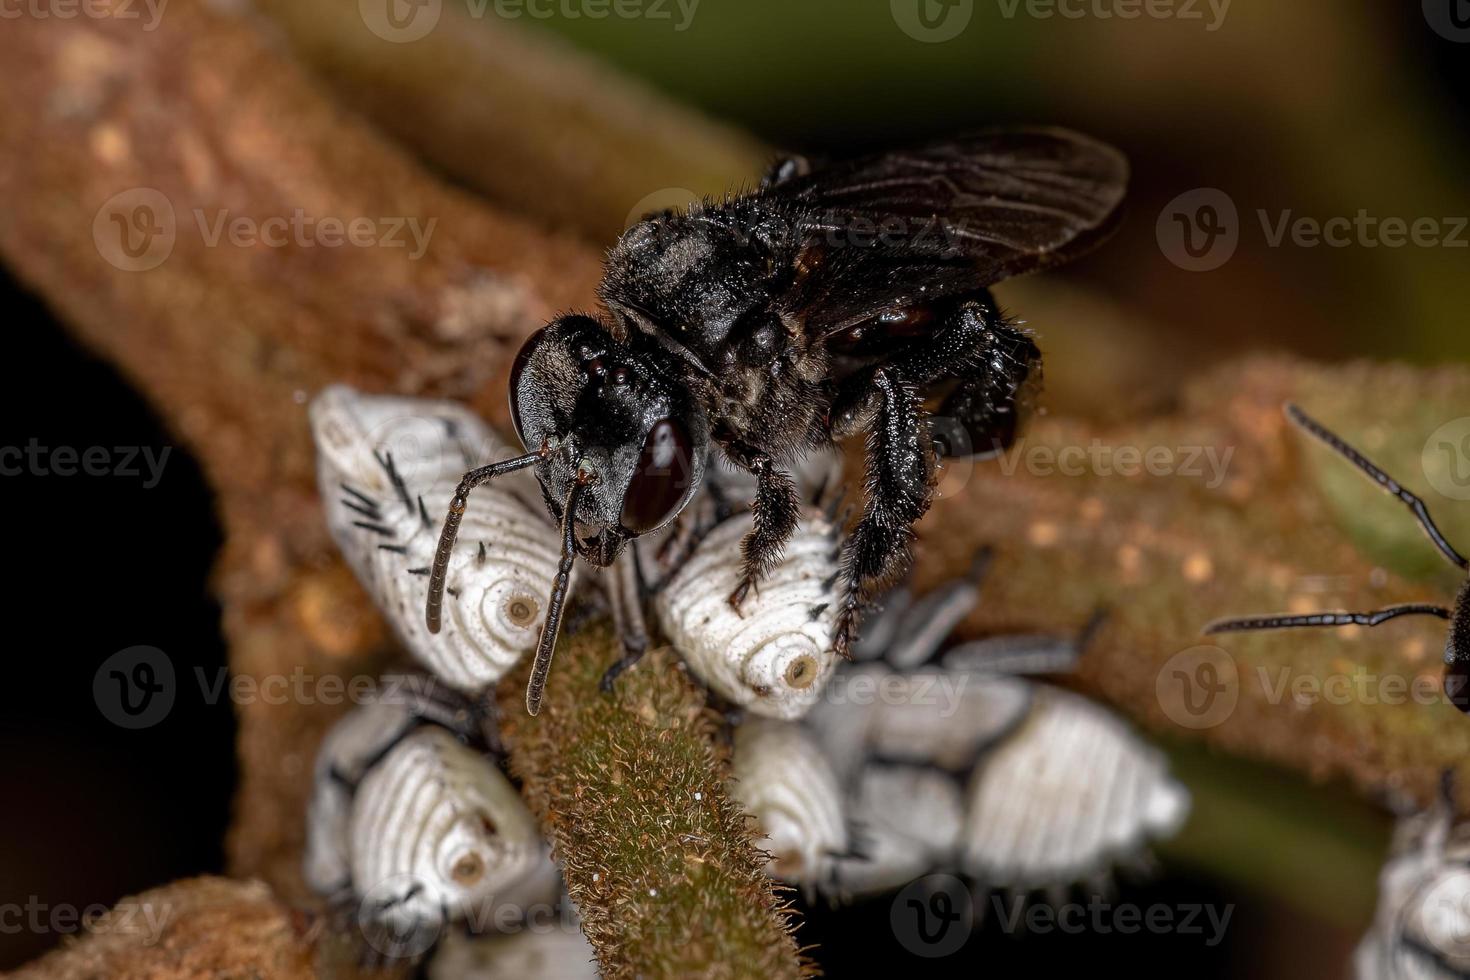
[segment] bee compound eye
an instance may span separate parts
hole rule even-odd
[[[624,495],[620,522],[625,529],[634,534],[643,534],[660,527],[675,515],[683,502],[690,487],[693,456],[691,440],[687,429],[678,419],[663,419],[656,423],[647,435],[632,478]]]
[[[525,439],[519,405],[519,394],[522,376],[535,350],[545,335],[544,326],[529,336],[520,349],[515,358],[511,370],[508,388],[510,409],[514,428],[519,439],[525,444]]]

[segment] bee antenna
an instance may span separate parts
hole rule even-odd
[[[1448,620],[1452,618],[1451,610],[1442,606],[1425,604],[1402,604],[1371,612],[1329,612],[1299,615],[1286,615],[1216,620],[1206,626],[1204,632],[1209,635],[1233,632],[1319,627],[1337,627],[1354,625],[1372,627],[1402,616],[1417,615],[1429,615]]]
[[[595,476],[589,471],[582,470],[580,462],[563,510],[562,519],[562,549],[558,569],[548,603],[547,612],[541,631],[526,694],[527,712],[533,717],[539,713],[550,668],[576,555],[575,526],[575,511],[583,491],[595,481]]]
[[[1463,570],[1470,571],[1470,562],[1452,546],[1434,522],[1423,500],[1400,484],[1356,449],[1307,414],[1293,403],[1286,403],[1285,414],[1289,420],[1342,456],[1386,491],[1397,498],[1408,507],[1431,540],[1447,560]]]
[[[426,626],[431,634],[438,634],[442,624],[442,606],[449,561],[466,507],[469,493],[476,487],[496,477],[529,467],[548,458],[562,447],[553,440],[545,440],[539,449],[525,455],[471,470],[463,476],[450,503],[432,565],[425,614]]]

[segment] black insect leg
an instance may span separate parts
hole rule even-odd
[[[953,458],[998,452],[1010,446],[1015,439],[1030,388],[1039,377],[1040,353],[1030,336],[1003,316],[988,293],[960,303],[943,314],[943,323],[928,340],[914,345],[885,365],[894,374],[911,382],[926,394],[941,393],[945,396],[931,423],[940,456]],[[869,428],[869,421],[876,408],[870,376],[858,375],[845,382],[833,402],[829,421],[831,437],[837,441]],[[957,426],[937,424],[944,419],[952,420]]]
[[[618,677],[638,662],[646,652],[649,642],[643,611],[634,548],[629,548],[610,567],[611,579],[608,588],[612,598],[611,604],[617,629],[624,651],[623,656],[608,668],[599,682],[602,693],[610,693]]]
[[[795,484],[789,476],[776,468],[770,457],[762,453],[752,453],[742,462],[757,476],[757,491],[752,506],[753,519],[752,528],[742,541],[741,549],[744,568],[742,579],[729,597],[730,604],[738,610],[752,587],[779,561],[785,545],[796,528],[800,506],[800,498]]]
[[[978,363],[941,404],[936,416],[956,420],[969,445],[943,445],[938,449],[944,456],[992,455],[1008,449],[1015,441],[1024,413],[1026,397],[1031,387],[1039,378],[1040,352],[1029,336],[989,308],[978,306],[960,311],[962,319],[974,319],[978,343],[974,352]]]
[[[1444,688],[1451,701],[1463,712],[1470,713],[1470,581],[1462,586],[1457,598],[1445,651]]]
[[[878,403],[868,442],[865,514],[848,540],[844,561],[845,594],[842,599],[834,637],[834,650],[847,658],[863,612],[878,594],[907,570],[912,562],[913,525],[925,514],[931,501],[934,466],[933,451],[921,413],[919,396],[913,385],[898,378],[890,368],[881,368],[871,377]]]

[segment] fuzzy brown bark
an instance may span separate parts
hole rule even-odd
[[[470,400],[492,417],[506,411],[495,391],[506,347],[559,307],[591,303],[598,258],[590,249],[505,216],[442,184],[318,90],[303,71],[262,44],[248,26],[188,1],[171,3],[154,32],[128,20],[9,20],[0,40],[12,92],[0,108],[0,248],[8,264],[83,338],[143,390],[199,461],[216,493],[227,540],[216,578],[234,674],[262,678],[303,668],[309,676],[369,671],[383,634],[363,596],[333,555],[319,508],[304,400],[327,383],[344,380],[369,390],[438,393]],[[258,703],[239,706],[242,779],[229,851],[231,870],[296,890],[302,810],[313,748],[332,712]],[[280,230],[300,212],[303,219],[367,220],[379,244],[332,246],[313,232]],[[229,230],[242,218],[289,242],[276,248]],[[433,232],[416,260],[408,220]]]

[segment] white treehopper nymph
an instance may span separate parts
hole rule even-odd
[[[1470,823],[1457,822],[1450,781],[1447,776],[1442,795],[1429,810],[1400,818],[1395,830],[1389,858],[1380,873],[1378,906],[1372,923],[1356,950],[1353,961],[1355,980],[1445,980],[1470,975]]]
[[[594,951],[574,916],[563,916],[552,921],[501,935],[470,936],[455,934],[446,938],[428,966],[428,980],[596,980],[599,976]]]
[[[514,473],[481,489],[467,508],[449,565],[442,629],[430,634],[423,620],[430,570],[441,529],[433,518],[466,468],[491,459],[507,446],[466,408],[450,402],[364,395],[342,385],[325,389],[311,404],[311,423],[318,451],[318,478],[333,539],[411,653],[434,674],[460,691],[475,693],[504,675],[537,643],[560,552],[559,535],[540,503],[540,491],[529,472]]]
[[[1188,792],[1170,776],[1163,754],[1140,739],[1116,713],[1060,688],[1037,684],[1031,709],[1022,725],[985,754],[969,780],[960,866],[969,874],[988,885],[1024,889],[1066,885],[1093,877],[1141,851],[1150,840],[1174,834],[1190,810]]]
[[[364,900],[363,913],[404,930],[419,923],[476,918],[486,903],[535,875],[547,859],[535,821],[511,783],[487,757],[461,743],[446,730],[427,726],[408,735],[365,775],[353,799],[349,833],[353,888]]]
[[[424,942],[403,955],[422,953],[449,921],[465,920],[472,929],[496,923],[500,907],[555,901],[560,878],[524,802],[492,758],[468,744],[480,740],[482,720],[461,696],[424,675],[387,675],[376,698],[350,711],[327,733],[318,752],[308,816],[304,870],[309,886],[340,906],[351,903],[360,922],[400,937],[417,932]]]
[[[849,836],[838,782],[823,752],[801,725],[772,719],[752,718],[735,729],[731,792],[757,824],[765,839],[758,844],[772,855],[767,872],[790,883],[814,887],[829,880],[833,858],[849,850]]]
[[[839,567],[837,528],[818,512],[808,509],[785,549],[782,559],[736,612],[727,599],[742,577],[740,541],[748,529],[748,520],[734,517],[713,528],[655,598],[656,611],[665,633],[698,677],[723,698],[758,715],[783,719],[800,718],[819,699],[835,665],[832,639],[838,601],[835,591]]]
[[[935,869],[953,867],[964,818],[963,802],[959,785],[949,774],[937,770],[911,766],[874,764],[863,769],[850,801],[851,822],[858,834],[858,855],[838,860],[835,873],[838,892],[848,897],[893,891]]]
[[[1103,619],[1095,617],[1075,640],[1041,635],[1000,636],[961,644],[939,654],[949,630],[974,608],[988,556],[980,555],[969,576],[947,583],[917,600],[904,589],[891,593],[856,653],[867,662],[842,667],[830,697],[806,718],[851,796],[854,822],[861,834],[859,857],[842,861],[838,874],[843,890],[859,892],[900,884],[928,870],[961,870],[985,885],[1026,889],[1068,885],[1102,877],[1115,864],[1133,859],[1151,840],[1170,835],[1181,825],[1189,809],[1189,795],[1168,773],[1166,759],[1109,709],[1068,691],[1021,675],[1070,671]],[[963,822],[951,833],[957,807]]]

